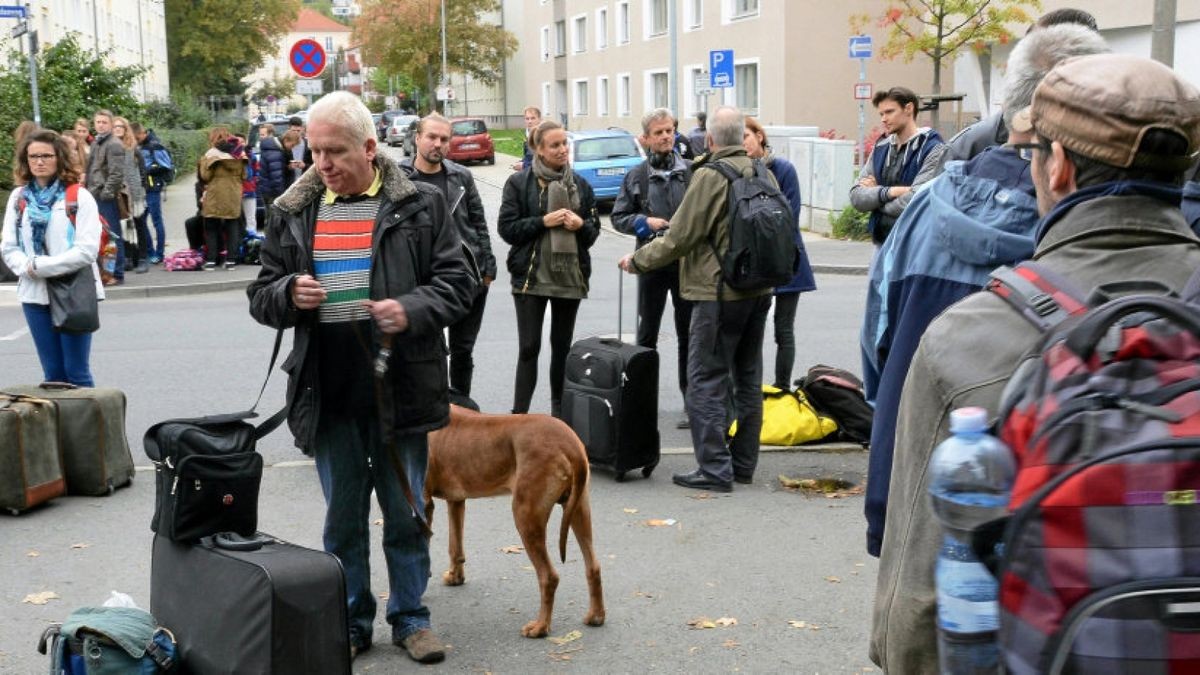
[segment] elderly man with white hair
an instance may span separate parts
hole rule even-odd
[[[421,495],[427,463],[427,433],[448,424],[447,362],[442,329],[466,315],[475,287],[442,196],[433,186],[412,183],[400,169],[377,151],[373,121],[367,108],[352,94],[337,91],[319,100],[309,111],[308,140],[315,163],[271,208],[260,274],[248,289],[251,316],[270,327],[295,329],[293,351],[282,367],[290,375],[287,391],[288,422],[297,446],[314,457],[327,506],[323,538],[325,549],[340,558],[346,577],[351,657],[370,648],[376,607],[369,571],[369,496],[374,490],[383,515],[383,546],[389,581],[386,618],[392,629],[392,641],[421,663],[443,660],[443,646],[432,634],[429,611],[422,603],[430,566],[426,529],[412,496]],[[384,371],[378,399],[375,388],[375,367]]]

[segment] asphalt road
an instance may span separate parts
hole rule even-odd
[[[587,596],[577,549],[572,542],[561,575],[553,636],[579,629],[583,637],[561,645],[520,637],[519,629],[535,612],[538,588],[526,556],[500,551],[519,542],[505,497],[470,503],[466,527],[467,585],[457,589],[440,585],[446,562],[443,508],[435,523],[432,578],[427,598],[439,636],[453,647],[442,670],[453,672],[863,672],[870,667],[865,654],[876,563],[863,552],[862,497],[831,499],[784,490],[776,477],[838,476],[861,484],[866,466],[866,454],[764,453],[754,485],[712,498],[670,485],[669,473],[691,469],[690,440],[672,426],[683,405],[675,381],[674,341],[669,320],[664,325],[659,421],[667,454],[652,479],[617,484],[601,470],[592,475],[593,516],[608,605],[608,625],[598,629],[581,625]],[[149,425],[166,418],[228,412],[251,405],[265,371],[273,333],[250,320],[242,292],[105,302],[91,357],[98,384],[122,388],[129,395],[128,430],[136,463],[146,465],[139,438]],[[130,593],[142,606],[149,606],[149,519],[153,509],[152,474],[140,470],[133,486],[107,498],[65,498],[19,517],[0,516],[0,673],[43,673],[45,660],[33,650],[43,627],[78,606],[99,603],[114,589]],[[260,511],[260,529],[300,544],[319,547],[323,507],[314,471],[282,429],[260,444],[267,464]],[[862,309],[864,280],[860,277],[818,276],[819,291],[802,297],[797,319],[797,378],[808,365],[824,362],[857,369],[857,329]],[[476,357],[475,396],[486,411],[505,412],[510,408],[517,339],[505,272],[491,292]],[[590,297],[581,305],[575,337],[616,332],[618,256],[632,249],[632,241],[606,230],[593,250],[595,266]],[[41,372],[18,306],[0,304],[0,359],[3,383],[37,382]],[[355,661],[355,672],[388,673],[412,670],[412,662],[386,643],[387,628],[381,617],[377,623],[377,648]],[[505,168],[482,167],[478,172],[481,193],[493,225]],[[269,413],[282,403],[284,381],[275,377],[261,405]],[[533,410],[549,410],[546,352]],[[687,624],[701,617],[737,619],[736,625],[695,630]],[[627,278],[625,332],[632,333],[634,282]],[[42,606],[22,602],[28,594],[51,590],[61,597]],[[377,544],[373,579],[378,593],[387,590]],[[768,337],[763,359],[769,371],[775,348]],[[502,263],[507,247],[496,237],[493,244]],[[648,520],[675,522],[655,527]]]

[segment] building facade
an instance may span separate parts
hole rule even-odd
[[[30,30],[37,30],[39,43],[43,46],[48,46],[73,33],[81,47],[99,52],[108,52],[108,62],[114,66],[143,66],[148,70],[134,87],[134,95],[143,100],[166,99],[169,95],[169,85],[164,7],[162,0],[31,0],[28,5],[29,11],[28,24]],[[17,20],[6,20],[0,35],[0,49],[6,52],[17,48],[27,54],[28,38],[23,36],[19,42],[10,37],[10,29]]]
[[[638,132],[642,113],[654,107],[674,107],[686,130],[696,112],[733,103],[767,125],[810,125],[854,138],[858,123],[858,107],[852,85],[859,80],[860,62],[849,57],[850,15],[880,12],[879,0],[847,0],[837,3],[800,2],[779,0],[674,0],[676,75],[671,75],[671,0],[528,0],[520,33],[521,49],[517,56],[524,69],[524,104],[538,105],[545,113],[579,130],[615,126]],[[868,79],[877,89],[901,84],[921,93],[929,92],[933,70],[927,61],[883,61],[875,57],[867,63]],[[704,96],[711,50],[733,50],[734,85]],[[952,72],[943,73],[943,91],[953,89]],[[884,30],[871,25],[877,50]],[[874,113],[867,104],[866,126],[874,126]]]

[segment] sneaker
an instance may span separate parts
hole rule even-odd
[[[224,265],[224,269],[227,271],[231,271],[235,269],[236,265],[234,262],[225,262]]]
[[[149,263],[155,265],[163,263],[163,257],[159,255],[150,255],[149,258]]]
[[[203,266],[203,271],[211,271],[215,270],[217,266],[215,262],[205,262]]]
[[[445,657],[444,647],[429,628],[424,628],[402,639],[393,638],[393,642],[398,646],[402,647],[414,661],[427,664],[441,662]]]
[[[143,260],[136,265],[134,270],[136,274],[146,274],[149,270],[149,261]]]
[[[690,429],[690,419],[685,415],[679,419],[676,424],[676,429],[685,430]]]

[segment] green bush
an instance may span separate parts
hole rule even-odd
[[[523,151],[525,140],[524,130],[520,129],[512,130],[506,130],[494,129],[489,132],[495,145],[496,152],[520,157],[523,155]]]
[[[159,139],[171,153],[176,167],[177,178],[194,171],[198,160],[208,148],[208,129],[156,129],[155,132]]]
[[[848,206],[830,219],[832,234],[835,238],[857,241],[870,240],[870,235],[867,226],[870,214],[859,211],[852,206]]]
[[[163,128],[193,130],[208,128],[213,122],[211,111],[203,106],[197,104],[194,97],[187,91],[173,92],[171,98],[166,101],[155,101],[145,104],[147,125],[155,129]]]

